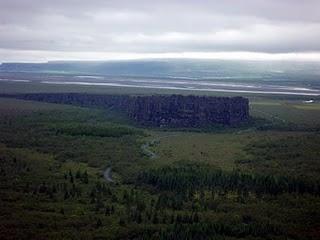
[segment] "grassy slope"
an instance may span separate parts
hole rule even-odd
[[[251,102],[251,112],[252,116],[264,118],[276,123],[291,123],[302,126],[312,127],[316,127],[320,126],[320,103],[304,103],[300,100],[274,100],[264,99]]]

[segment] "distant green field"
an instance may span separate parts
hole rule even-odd
[[[181,160],[196,161],[201,161],[216,165],[225,169],[232,169],[234,166],[234,159],[246,155],[242,150],[249,138],[246,136],[234,134],[221,134],[199,133],[176,132],[175,135],[166,137],[160,138],[159,143],[155,145],[154,149],[159,156],[158,162],[161,164],[166,164]],[[154,139],[157,139],[156,134]]]
[[[278,123],[284,124],[289,123],[296,124],[300,126],[311,127],[320,127],[320,103],[304,103],[300,100],[273,100],[263,99],[265,100],[252,101],[250,104],[250,112],[253,117],[257,117],[267,119],[273,122]]]

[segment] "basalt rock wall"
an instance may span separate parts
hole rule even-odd
[[[210,97],[190,96],[173,95],[169,96],[158,96],[136,97],[134,101],[130,102],[131,106],[127,110],[130,117],[140,123],[145,125],[158,126],[183,127],[194,127],[205,126],[213,124],[237,125],[248,120],[249,116],[248,100],[241,97],[230,98],[222,97]]]
[[[168,95],[142,96],[114,95],[102,95],[74,93],[42,93],[40,94],[21,94],[12,96],[17,98],[55,103],[60,103],[76,105],[80,106],[110,108],[123,111],[132,119],[142,125],[160,127],[197,127],[206,126],[214,124],[233,125],[238,125],[249,120],[249,110],[248,99],[241,97],[218,97],[196,96]]]

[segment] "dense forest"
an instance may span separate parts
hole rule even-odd
[[[209,165],[199,166],[198,164],[190,163],[181,163],[181,165],[177,167],[167,167],[159,169],[151,170],[147,172],[143,172],[139,177],[142,182],[150,184],[161,190],[167,190],[174,191],[178,193],[189,193],[198,190],[209,190],[215,192],[236,192],[242,195],[247,195],[250,193],[254,193],[258,196],[265,194],[277,195],[284,193],[289,193],[302,194],[307,193],[315,195],[320,195],[320,186],[318,183],[308,182],[294,178],[290,178],[285,176],[261,175],[243,173],[239,171],[225,172],[215,169],[211,169]]]

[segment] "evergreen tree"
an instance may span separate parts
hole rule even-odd
[[[98,228],[102,227],[102,222],[100,218],[98,218],[96,222],[96,223],[95,227]]]
[[[89,180],[88,175],[86,170],[82,176],[82,182],[86,184],[90,183],[89,182]]]
[[[80,179],[81,177],[81,171],[78,169],[75,176],[77,178],[75,179]]]

